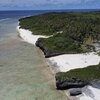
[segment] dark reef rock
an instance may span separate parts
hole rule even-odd
[[[43,51],[46,58],[56,56],[61,55],[66,53],[62,53],[52,52],[49,50],[47,49],[49,48],[44,47],[41,41],[41,38],[39,38],[36,42],[36,46],[38,47]]]
[[[70,96],[76,96],[82,94],[82,92],[80,88],[76,88],[78,89],[74,88],[70,90]]]
[[[67,78],[64,80],[56,80],[56,86],[58,90],[64,90],[72,88],[81,88],[89,84],[87,83],[89,82],[76,78]]]
[[[97,79],[90,81],[90,85],[96,88],[100,89],[100,80],[95,80]]]

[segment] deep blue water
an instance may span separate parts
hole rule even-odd
[[[0,11],[0,19],[13,18],[20,18],[21,17],[33,15],[40,14],[44,12],[47,12],[45,11]]]
[[[22,17],[34,15],[44,13],[48,11],[0,11],[0,42],[3,41],[4,41],[12,37],[16,37],[14,36],[17,35],[16,30],[16,28],[18,24],[18,19]]]
[[[35,15],[48,12],[87,12],[96,11],[100,11],[100,9],[69,9],[65,10],[36,10],[32,11],[34,10],[26,11],[0,11],[0,19],[11,18],[18,18],[26,16]]]

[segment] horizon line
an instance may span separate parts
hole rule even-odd
[[[36,10],[30,9],[20,9],[10,10],[12,9],[8,10],[0,10],[1,11],[50,11],[57,10],[55,11],[60,10],[100,10],[100,8],[91,8],[93,9],[89,8],[81,8],[83,9],[79,8],[73,8],[69,9],[34,9]]]

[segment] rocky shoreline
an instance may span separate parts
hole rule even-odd
[[[67,78],[64,80],[59,79],[61,80],[57,79],[56,80],[56,86],[58,90],[65,90],[73,88],[81,88],[89,84],[89,82],[81,79],[75,78]]]
[[[86,80],[79,79],[75,77],[73,78],[67,78],[59,80],[55,75],[56,85],[57,90],[69,90],[70,96],[76,96],[82,94],[82,92],[81,88],[82,88],[86,86],[90,85],[94,87],[99,87],[99,84],[98,86],[99,82],[95,80],[96,81],[92,80],[91,82]],[[50,52],[47,48],[43,47],[40,40],[42,39],[39,39],[39,36],[36,42],[34,41],[36,46],[40,48],[43,52],[45,56],[45,58],[49,58],[47,59],[54,57],[54,56],[58,56],[66,53],[58,53]],[[58,69],[58,64],[57,67]]]
[[[96,88],[100,88],[100,81],[95,79],[91,80],[85,80],[74,77],[75,78],[67,78],[63,80],[61,78],[61,80],[56,77],[58,76],[55,76],[56,84],[57,91],[58,90],[67,90],[72,89],[68,92],[70,92],[70,96],[76,96],[82,94],[82,92],[81,88],[82,88],[89,85],[95,87]],[[36,46],[40,48],[43,52],[45,56],[45,58],[47,58],[57,56],[64,54],[66,53],[62,53],[50,52],[48,49],[48,48],[43,47],[42,42],[41,44],[41,39],[38,39],[36,42]]]
[[[83,80],[75,77],[73,78],[67,78],[63,80],[62,79],[60,80],[56,77],[58,76],[55,76],[56,84],[57,91],[58,90],[64,90],[73,89],[70,91],[70,95],[73,96],[74,96],[82,94],[81,88],[86,87],[84,86],[90,85],[96,88],[100,88],[100,80],[92,79],[94,80]],[[43,47],[42,42],[41,44],[41,39],[38,39],[36,42],[36,46],[40,48],[43,52],[46,58],[57,56],[64,54],[66,53],[62,53],[50,52],[48,49],[48,48]]]
[[[43,47],[43,46],[41,42],[41,38],[40,38],[36,41],[35,45],[40,48],[43,52],[45,56],[45,58],[53,57],[56,56],[61,55],[66,53],[62,53],[52,52],[49,50],[47,49],[49,48]]]
[[[56,84],[57,90],[69,90],[70,96],[76,96],[82,94],[82,88],[84,88],[86,86],[92,86],[92,87],[100,89],[100,80],[92,79],[94,80],[85,80],[77,78],[67,78],[63,80],[64,79],[57,79],[57,77],[55,77],[56,81]]]

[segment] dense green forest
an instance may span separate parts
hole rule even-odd
[[[94,48],[92,45],[93,42],[100,40],[100,12],[65,12],[57,13],[59,12],[51,12],[53,13],[48,13],[34,16],[20,19],[20,24],[21,28],[23,28],[31,30],[33,33],[34,34],[39,35],[37,34],[46,35],[54,35],[53,37],[46,39],[40,39],[42,46],[47,47],[49,51],[54,52],[63,53],[61,52],[68,53],[76,53],[87,52],[95,49]]]
[[[93,44],[92,46],[93,42],[96,42],[100,40],[100,12],[68,12],[64,12],[58,13],[54,12],[52,13],[48,13],[34,16],[20,19],[20,24],[21,28],[23,28],[31,30],[34,33],[32,34],[41,35],[53,35],[52,37],[46,38],[40,38],[38,41],[39,45],[43,48],[41,49],[45,49],[44,51],[51,53],[53,52],[56,53],[79,53],[88,52],[96,49],[94,48]],[[63,73],[60,72],[56,74],[56,79],[63,80],[67,78],[71,78],[76,77],[82,79],[88,80],[96,79],[100,79],[100,63],[99,65],[91,66],[85,67],[87,68],[76,69]],[[100,55],[100,52],[98,52],[98,55]]]

